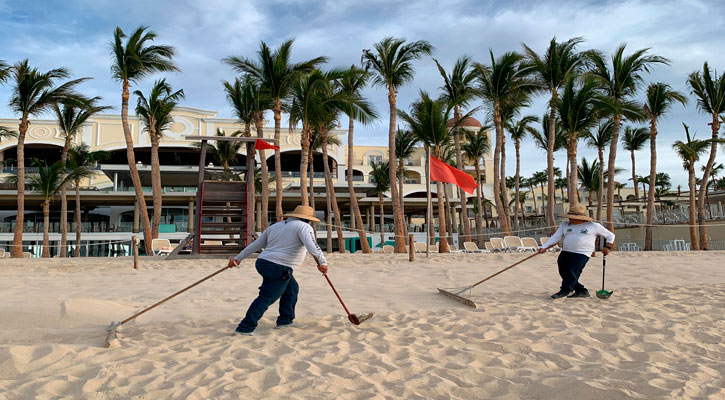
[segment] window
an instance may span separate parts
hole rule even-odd
[[[380,164],[383,162],[382,155],[369,155],[369,164],[371,165],[376,164]]]

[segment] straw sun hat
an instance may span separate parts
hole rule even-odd
[[[301,205],[296,207],[292,213],[288,213],[283,215],[285,218],[292,217],[316,222],[320,222],[320,220],[314,216],[314,211],[311,207]]]
[[[578,204],[572,207],[571,207],[568,213],[561,216],[561,217],[566,218],[587,221],[594,221],[588,214],[586,206]]]

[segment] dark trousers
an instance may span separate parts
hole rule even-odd
[[[256,268],[258,272],[263,278],[262,284],[259,288],[259,295],[251,304],[244,318],[239,324],[236,330],[240,332],[250,332],[254,331],[258,324],[258,322],[270,305],[279,299],[279,316],[277,319],[277,325],[286,325],[292,323],[295,317],[295,307],[297,300],[299,290],[299,286],[292,274],[293,272],[292,268],[274,263],[263,259],[256,260]]]
[[[561,290],[567,292],[576,291],[577,293],[586,289],[578,280],[585,266],[589,259],[589,257],[581,254],[564,251],[562,251],[557,260],[559,273],[562,279]]]

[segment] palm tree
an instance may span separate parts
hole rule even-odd
[[[637,182],[637,177],[635,167],[635,151],[640,151],[646,142],[650,139],[650,135],[647,129],[648,128],[640,127],[635,128],[630,126],[626,126],[621,139],[623,149],[630,152],[632,167],[632,180],[634,184],[634,192],[638,202],[640,198]]]
[[[70,103],[61,105],[57,104],[53,104],[53,110],[55,114],[59,130],[64,139],[64,146],[61,153],[61,162],[65,165],[68,158],[68,152],[72,143],[75,139],[79,130],[88,120],[92,116],[100,112],[112,108],[107,106],[100,106],[96,104],[100,99],[98,96],[93,98],[84,100],[85,105],[79,106]],[[64,185],[61,189],[60,195],[61,199],[61,206],[60,225],[61,235],[60,250],[59,257],[66,257],[67,253],[68,214],[67,209],[67,185]],[[62,171],[61,180],[65,180],[66,170],[65,167]]]
[[[695,71],[688,76],[687,83],[691,91],[697,98],[697,108],[702,112],[710,115],[712,119],[710,124],[713,142],[717,141],[721,124],[720,116],[725,112],[725,73],[718,76],[716,71],[710,69],[707,62],[705,62],[702,71]],[[705,201],[707,190],[707,185],[701,185],[697,199],[697,203],[699,232],[701,240],[701,249],[705,250],[709,250],[709,243],[707,239],[707,229],[705,223]],[[712,145],[710,149],[710,154],[702,176],[702,182],[708,182],[717,154],[717,145]]]
[[[144,129],[149,135],[151,143],[151,157],[153,206],[152,239],[158,238],[158,234],[162,211],[162,191],[160,167],[159,152],[160,142],[164,135],[164,131],[170,128],[173,122],[171,113],[177,106],[179,101],[185,97],[183,89],[174,92],[164,78],[155,82],[147,99],[139,89],[133,92],[138,98],[135,111]]]
[[[372,164],[372,170],[370,173],[370,182],[374,184],[373,193],[379,195],[380,217],[380,227],[381,249],[385,242],[384,239],[384,193],[390,190],[391,186],[390,182],[389,165],[388,161],[377,164],[377,163]],[[374,219],[374,211],[373,213],[373,221]]]
[[[257,55],[257,60],[237,56],[226,57],[222,61],[232,66],[236,71],[251,74],[260,82],[272,101],[275,124],[274,141],[279,146],[281,131],[281,116],[283,108],[283,103],[287,98],[293,85],[302,75],[310,73],[315,67],[327,61],[327,57],[319,57],[296,63],[290,61],[292,45],[295,39],[287,39],[273,52],[265,42],[261,42]],[[280,151],[276,149],[274,159],[275,164],[276,202],[275,216],[277,221],[281,221],[283,212],[282,207],[282,185],[281,156]]]
[[[66,164],[66,168],[73,177],[75,189],[75,203],[74,220],[76,236],[74,256],[79,258],[81,245],[81,233],[82,229],[81,222],[80,191],[80,183],[82,179],[92,177],[96,171],[95,166],[98,161],[102,161],[110,158],[110,153],[103,151],[95,151],[91,152],[87,144],[82,143],[77,145],[71,146],[68,152],[68,159]]]
[[[514,218],[513,222],[515,231],[519,230],[518,214],[519,210],[522,206],[519,200],[521,198],[520,193],[520,147],[521,141],[532,128],[528,124],[539,121],[538,117],[532,115],[528,115],[517,121],[510,121],[507,127],[512,139],[514,140],[516,161],[515,181],[514,210]]]
[[[476,89],[474,83],[476,76],[473,66],[473,62],[471,56],[461,56],[456,62],[450,74],[447,74],[445,70],[434,57],[434,61],[444,82],[441,88],[443,92],[442,96],[453,105],[453,118],[457,121],[461,116],[461,108],[466,108],[476,96]],[[463,206],[460,216],[460,222],[465,234],[464,240],[470,240],[471,230],[468,218],[466,192],[461,188],[459,188],[459,195]],[[459,170],[464,168],[462,151],[460,137],[462,129],[458,128],[453,133],[456,161],[456,166]]]
[[[43,232],[43,244],[42,257],[46,258],[50,258],[49,233],[49,227],[50,223],[49,218],[49,206],[51,201],[56,197],[67,182],[73,179],[72,175],[63,176],[64,163],[59,161],[50,166],[46,166],[40,159],[34,159],[33,164],[38,168],[38,172],[28,176],[29,186],[30,190],[41,197],[41,203],[44,217]],[[17,176],[13,176],[11,180],[19,183]]]
[[[340,146],[341,142],[337,136],[332,136],[320,134],[316,129],[312,129],[310,137],[309,164],[309,203],[313,210],[315,209],[314,179],[315,175],[314,166],[314,157],[316,153],[318,154],[323,153],[323,139],[326,139],[327,146]],[[330,196],[326,196],[327,209],[326,214],[327,248],[328,252],[332,253],[332,231],[331,214],[333,209],[330,200]],[[327,182],[325,179],[325,184],[327,188]],[[324,162],[330,163],[327,159]],[[339,229],[339,224],[337,224]]]
[[[702,248],[698,244],[698,240],[696,226],[696,203],[695,199],[696,189],[695,164],[708,149],[713,144],[712,139],[706,140],[698,140],[689,134],[689,127],[683,123],[686,134],[686,142],[679,140],[675,141],[672,146],[675,151],[683,161],[683,166],[688,172],[689,196],[689,227],[691,243],[691,250],[697,250]],[[700,236],[701,241],[707,241],[707,236]]]
[[[130,83],[137,83],[147,76],[159,72],[179,71],[178,67],[172,61],[176,51],[171,46],[150,44],[156,39],[156,33],[150,30],[145,26],[139,26],[128,38],[119,26],[115,29],[111,50],[113,56],[111,68],[112,78],[121,83],[122,89],[121,115],[129,170],[139,205],[141,219],[143,226],[146,255],[151,253],[151,247],[152,237],[151,226],[139,174],[136,165],[133,139],[128,120],[128,107],[130,95]]]
[[[482,188],[480,162],[484,157],[490,153],[490,144],[487,132],[482,128],[478,131],[465,131],[465,141],[461,146],[462,150],[467,158],[475,167],[475,171],[477,186],[476,200],[479,206],[476,215],[476,224],[477,242],[482,246],[483,238],[483,227],[482,214],[487,221],[487,215],[483,206]],[[486,226],[488,225],[486,220]]]
[[[581,187],[588,191],[588,206],[591,208],[593,204],[593,194],[599,190],[600,190],[600,165],[598,160],[592,160],[591,164],[587,163],[586,158],[582,157],[582,166],[578,166],[578,175],[581,180]],[[589,210],[590,214],[591,217],[591,210]]]
[[[372,81],[374,86],[381,86],[387,89],[387,94],[389,106],[389,126],[388,137],[391,191],[395,237],[395,252],[406,253],[406,239],[403,235],[403,217],[400,205],[398,189],[395,184],[396,174],[396,152],[395,143],[397,108],[397,94],[400,88],[413,80],[415,69],[413,65],[414,61],[432,53],[434,48],[429,42],[422,40],[406,43],[406,39],[400,38],[387,37],[373,45],[374,49],[364,49],[362,55],[362,60],[366,70],[372,71]]]
[[[514,97],[508,102],[502,103],[501,108],[501,116],[502,126],[504,130],[501,139],[500,172],[501,180],[501,195],[503,199],[508,198],[508,188],[515,189],[515,179],[511,178],[510,186],[508,183],[509,178],[506,173],[506,138],[505,131],[510,129],[513,119],[521,114],[522,109],[530,106],[531,98],[528,93],[521,93]],[[504,207],[506,214],[507,221],[512,221],[509,211],[509,207]]]
[[[645,102],[643,111],[645,115],[649,120],[650,126],[650,182],[655,185],[658,185],[657,161],[656,138],[658,131],[657,124],[659,119],[671,110],[672,106],[676,102],[686,105],[687,99],[682,93],[675,91],[667,84],[658,82],[650,84],[647,89]],[[645,251],[652,251],[652,227],[654,215],[654,191],[650,190],[647,196],[647,214],[645,238]]]
[[[524,44],[524,51],[527,62],[533,66],[533,74],[540,83],[540,90],[550,93],[547,136],[547,161],[548,199],[555,199],[554,161],[556,126],[556,105],[558,101],[559,91],[572,76],[578,75],[584,63],[583,53],[577,52],[577,46],[583,42],[583,38],[577,37],[558,43],[554,36],[545,51],[541,56]],[[554,216],[554,201],[549,201],[547,207],[547,226],[556,227]]]
[[[597,221],[601,221],[601,217],[604,187],[604,150],[610,144],[613,127],[613,122],[610,118],[605,121],[600,121],[596,130],[597,131],[591,130],[586,134],[586,139],[589,146],[596,148],[598,153],[599,169],[598,188],[596,189],[598,198],[597,202],[596,219]],[[591,199],[591,191],[590,193],[590,201]]]
[[[567,155],[571,173],[569,177],[570,181],[568,189],[570,206],[574,206],[579,202],[577,176],[577,144],[579,136],[585,135],[589,130],[596,125],[600,115],[597,105],[598,86],[596,81],[589,79],[584,79],[580,86],[576,84],[577,79],[572,78],[566,82],[562,95],[558,100],[557,107],[559,112],[561,128],[567,135]]]
[[[547,171],[540,171],[536,172],[532,175],[532,186],[537,184],[541,185],[541,189],[542,209],[545,213],[546,208],[545,204],[549,201],[545,194],[544,189],[544,184],[546,184],[548,179]],[[536,197],[535,194],[532,187],[532,196]]]
[[[5,82],[10,74],[10,67],[7,63],[2,60],[0,60],[0,83]]]
[[[396,134],[395,142],[396,140],[396,151],[399,185],[399,199],[401,212],[405,221],[403,193],[404,193],[404,182],[405,178],[404,174],[405,164],[405,160],[413,155],[419,142],[418,138],[412,131],[399,129]],[[408,236],[407,223],[404,226],[404,233],[406,237]]]
[[[510,229],[501,195],[501,181],[506,179],[500,175],[500,163],[504,133],[503,129],[502,106],[513,102],[523,94],[531,92],[537,88],[536,82],[528,77],[532,71],[531,67],[523,63],[523,56],[513,52],[508,52],[496,58],[490,49],[490,65],[476,64],[477,77],[480,84],[479,91],[480,97],[487,103],[492,115],[496,133],[496,140],[494,150],[494,199],[499,216],[501,229],[505,235],[510,235]]]
[[[443,155],[443,149],[449,142],[451,137],[450,132],[457,127],[469,116],[470,112],[455,122],[454,126],[450,128],[446,125],[453,107],[444,98],[433,99],[424,91],[420,91],[420,98],[412,104],[410,114],[400,110],[398,114],[409,126],[411,131],[432,151],[432,155],[440,160]],[[439,223],[439,235],[441,239],[439,251],[445,253],[449,251],[448,247],[444,201],[444,191],[442,182],[437,181],[437,192]],[[426,174],[427,183],[430,181],[430,174]]]
[[[348,114],[348,135],[347,174],[348,189],[350,194],[351,208],[361,242],[363,253],[371,253],[361,213],[355,191],[353,179],[354,143],[353,144],[354,124],[354,118]],[[341,90],[349,96],[362,98],[362,91],[367,84],[370,76],[367,71],[352,66],[340,81]]]
[[[644,83],[643,73],[648,72],[657,64],[669,65],[669,60],[660,56],[648,54],[648,48],[638,50],[628,56],[624,55],[626,44],[621,44],[615,51],[611,58],[611,68],[607,63],[603,54],[596,52],[590,52],[587,57],[593,68],[586,74],[591,76],[601,84],[605,94],[599,106],[608,114],[612,116],[613,122],[612,140],[609,149],[608,164],[607,198],[607,222],[609,230],[614,231],[613,222],[616,154],[621,124],[624,119],[635,121],[643,119],[642,107],[632,100]]]
[[[61,103],[71,103],[84,104],[83,98],[75,90],[76,86],[89,78],[84,78],[72,80],[58,84],[59,80],[67,79],[70,74],[66,68],[58,68],[43,72],[31,67],[27,59],[10,66],[10,76],[12,88],[11,97],[9,104],[12,110],[21,115],[17,138],[17,166],[18,171],[17,200],[17,214],[11,253],[13,258],[22,258],[22,237],[24,221],[25,167],[24,147],[26,135],[30,124],[29,117],[42,114],[50,109],[53,105]]]
[[[454,228],[453,212],[449,194],[449,188],[451,184],[447,183],[443,183],[444,206],[446,218],[446,230],[447,234],[446,239],[449,243],[449,246],[453,244],[453,237],[452,233],[457,232]],[[449,142],[442,148],[440,160],[446,164],[453,167],[455,166],[455,147]]]

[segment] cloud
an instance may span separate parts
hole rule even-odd
[[[274,47],[284,39],[296,37],[292,60],[306,59],[322,55],[330,56],[330,65],[344,66],[360,62],[361,51],[386,36],[406,37],[411,40],[426,39],[436,46],[436,58],[448,69],[459,56],[466,54],[481,62],[487,62],[489,48],[497,55],[509,50],[520,50],[522,42],[541,52],[553,35],[562,40],[576,36],[586,38],[585,47],[610,52],[620,43],[627,42],[629,51],[649,47],[653,52],[671,59],[671,67],[656,67],[646,80],[666,82],[691,97],[685,83],[686,74],[701,68],[706,59],[721,72],[725,66],[725,55],[720,51],[725,11],[716,4],[700,1],[520,1],[504,2],[465,0],[443,1],[303,1],[299,0],[237,1],[213,0],[201,2],[189,0],[145,2],[141,1],[81,0],[38,2],[0,0],[0,59],[12,62],[28,57],[32,64],[44,69],[65,65],[77,76],[90,76],[95,78],[82,86],[89,94],[103,96],[107,104],[118,105],[120,88],[110,77],[108,46],[112,31],[118,25],[127,32],[144,23],[158,33],[158,42],[173,45],[178,51],[177,62],[183,72],[168,75],[169,82],[187,93],[185,105],[220,111],[221,116],[231,116],[231,110],[225,101],[220,81],[234,79],[233,70],[219,61],[229,55],[254,56],[262,39]],[[696,111],[695,101],[686,107],[677,107],[661,122],[658,148],[660,170],[670,172],[675,183],[686,184],[686,175],[671,148],[672,141],[684,136],[680,121],[685,121],[701,136],[709,135],[708,117]],[[431,58],[417,61],[415,81],[399,90],[398,106],[405,110],[421,89],[436,93],[442,82]],[[358,128],[359,144],[378,144],[387,134],[387,102],[384,88],[368,88],[366,94],[384,117],[372,125]],[[545,168],[545,162],[527,161],[522,164],[522,174],[528,175]],[[541,116],[548,100],[543,96],[536,99],[526,113]],[[622,181],[629,173],[629,158],[620,148],[617,166],[626,169],[618,178]],[[648,150],[637,153],[640,174],[648,170]],[[540,154],[530,141],[524,141],[522,154]],[[590,159],[596,154],[582,143],[579,154]],[[12,117],[10,110],[3,101],[0,105],[0,117]],[[137,89],[148,90],[156,77],[149,77]],[[0,100],[9,98],[9,87],[0,85]],[[507,169],[513,171],[514,156],[511,148]],[[557,164],[563,167],[564,153],[557,155]],[[483,111],[476,116],[485,120]]]

